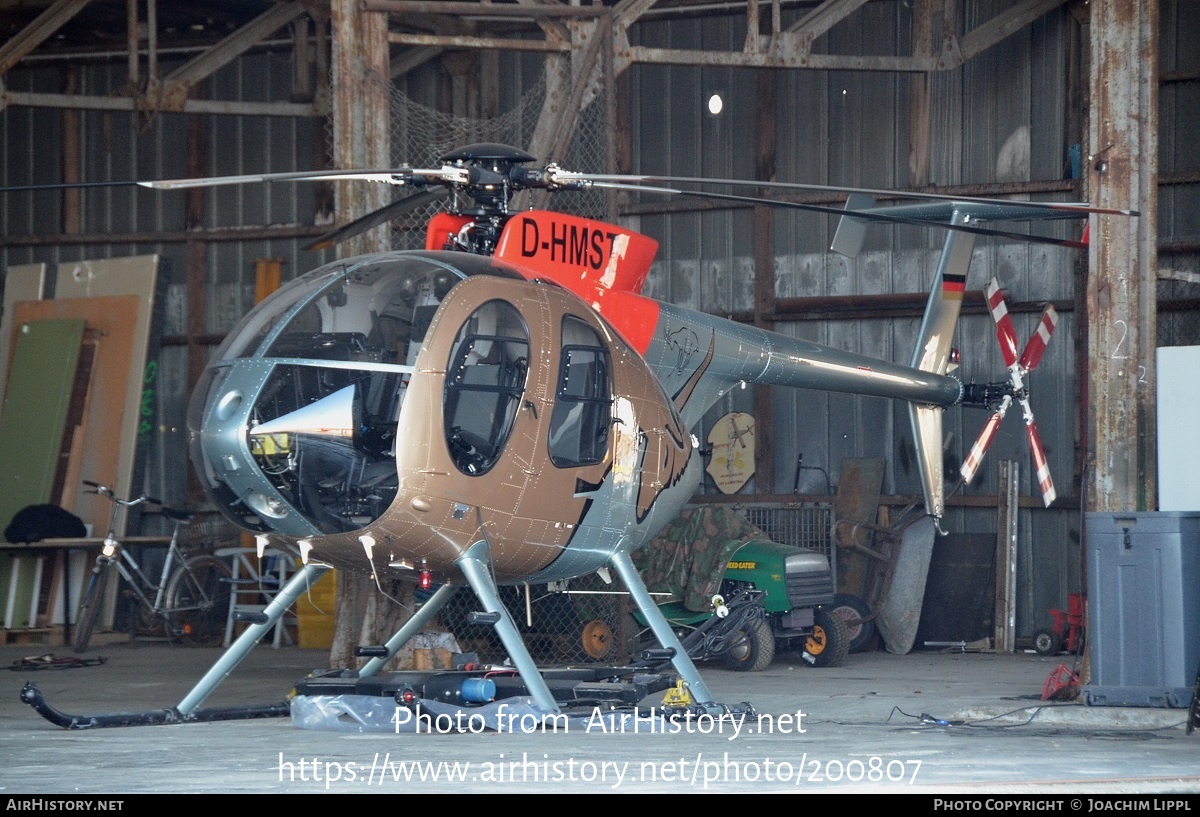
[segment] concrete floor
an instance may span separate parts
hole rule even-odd
[[[814,669],[781,655],[765,672],[742,674],[707,665],[701,671],[719,701],[751,701],[762,720],[741,724],[694,724],[675,733],[533,732],[442,734],[332,732],[297,728],[289,718],[74,731],[56,728],[19,700],[19,689],[32,679],[56,708],[74,715],[164,709],[178,704],[220,652],[137,642],[105,646],[84,655],[106,657],[104,665],[64,670],[0,671],[0,791],[6,797],[21,794],[93,795],[153,792],[669,792],[868,791],[1074,795],[1200,793],[1200,733],[1185,734],[1185,710],[1045,705],[1038,699],[1045,680],[1063,658],[977,653],[853,654],[842,667]],[[282,701],[294,683],[326,663],[325,651],[258,647],[204,705],[209,706]],[[49,648],[0,646],[0,670]],[[920,721],[923,713],[951,725]]]

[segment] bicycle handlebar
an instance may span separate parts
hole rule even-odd
[[[120,506],[131,507],[141,504],[147,503],[156,505],[163,509],[179,513],[189,513],[178,509],[170,508],[157,498],[144,494],[132,500],[125,500],[117,497],[112,489],[102,484],[88,480],[82,480],[83,484],[93,489],[87,492],[104,496]]]

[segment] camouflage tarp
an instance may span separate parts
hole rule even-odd
[[[770,539],[767,535],[747,521],[736,511],[722,506],[706,505],[686,509],[635,557],[635,561],[650,592],[668,592],[688,609],[697,612],[709,611],[711,596],[718,591],[728,560],[745,543],[754,539]],[[665,601],[664,597],[656,597],[656,601]]]

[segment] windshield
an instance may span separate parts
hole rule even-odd
[[[208,489],[237,522],[247,528],[330,533],[357,529],[380,517],[394,499],[398,484],[395,464],[396,428],[415,361],[439,304],[456,283],[474,273],[520,277],[485,258],[437,253],[383,253],[328,265],[290,283],[251,312],[231,334],[203,378],[190,414],[194,454]]]

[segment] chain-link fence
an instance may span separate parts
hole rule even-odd
[[[439,167],[440,158],[456,148],[480,142],[499,143],[529,151],[543,106],[545,91],[544,83],[537,83],[519,98],[510,110],[491,118],[473,118],[444,113],[415,101],[393,86],[390,92],[392,119],[390,136],[394,164],[426,168]],[[601,172],[605,170],[608,134],[605,124],[605,96],[601,92],[579,113],[566,157],[559,157],[565,167],[582,172]],[[436,202],[392,220],[393,247],[397,249],[415,249],[423,246],[425,225],[432,216],[446,207],[445,202]],[[605,211],[604,192],[589,189],[561,194],[554,200],[555,209],[601,218]],[[551,157],[536,156],[533,165],[545,165]],[[411,195],[403,187],[398,195]]]
[[[1200,282],[1181,280],[1160,280],[1157,289],[1158,299],[1157,322],[1157,346],[1183,346],[1200,345]],[[1172,263],[1182,268],[1185,274],[1195,275],[1200,279],[1200,273],[1194,272],[1200,263],[1183,259],[1175,259]]]

